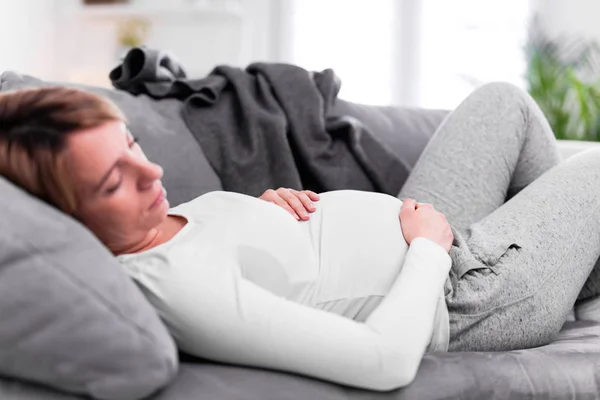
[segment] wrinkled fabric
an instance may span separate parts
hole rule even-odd
[[[145,48],[135,48],[128,53],[122,64],[111,72],[110,77],[115,87],[136,94],[147,94],[156,98],[176,98],[184,102],[183,116],[214,170],[221,179],[224,190],[259,196],[266,190],[281,187],[312,190],[318,192],[345,189],[373,191],[396,195],[410,172],[410,166],[396,157],[390,149],[357,119],[332,112],[341,83],[331,69],[314,74],[293,65],[269,63],[255,63],[244,69],[227,66],[217,66],[207,77],[189,80],[180,64],[167,53]]]

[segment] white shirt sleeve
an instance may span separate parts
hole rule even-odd
[[[174,268],[165,274],[146,274],[138,280],[151,291],[149,298],[158,310],[181,348],[189,353],[217,361],[293,372],[351,386],[375,390],[391,390],[409,384],[414,378],[431,336],[437,302],[451,265],[450,257],[440,246],[424,238],[415,238],[409,248],[402,271],[377,309],[362,323],[338,315],[285,300],[244,279],[235,268],[215,267],[201,277]]]

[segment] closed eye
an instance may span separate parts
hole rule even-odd
[[[114,185],[108,188],[105,193],[109,195],[114,194],[120,187],[122,183],[122,175],[121,175],[118,182]],[[130,141],[128,145],[131,150],[138,142],[138,138],[132,136],[132,140]]]
[[[122,179],[119,179],[119,182],[115,185],[111,187],[106,190],[106,194],[113,194],[118,190],[122,183]]]

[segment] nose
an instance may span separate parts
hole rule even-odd
[[[138,166],[139,176],[139,185],[141,190],[147,189],[153,185],[155,181],[161,179],[164,173],[163,168],[159,165],[155,163],[151,162],[147,160],[140,161]]]

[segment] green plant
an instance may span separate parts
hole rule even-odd
[[[577,38],[563,38],[551,39],[542,32],[538,25],[534,23],[530,31],[526,50],[528,61],[528,67],[526,75],[529,92],[539,105],[546,116],[555,134],[558,139],[600,141],[600,48],[596,42],[587,41]]]

